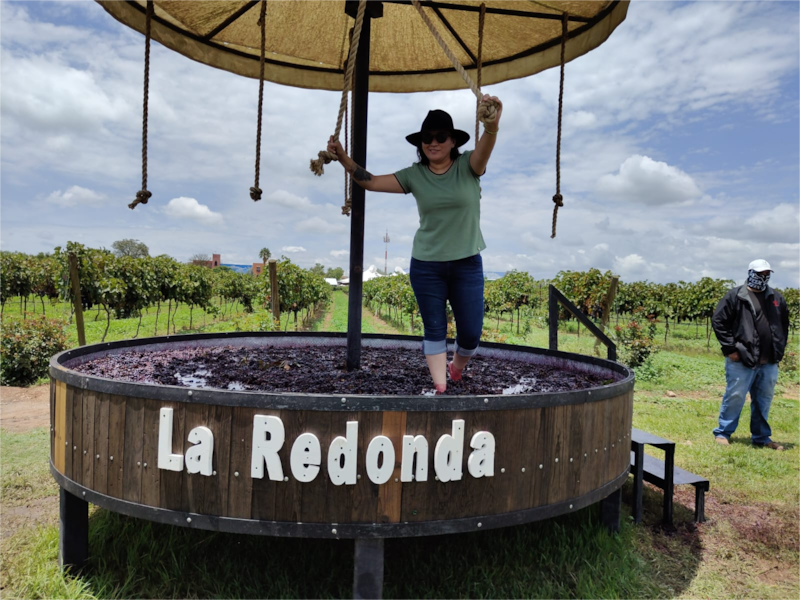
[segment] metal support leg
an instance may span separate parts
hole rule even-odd
[[[607,528],[610,533],[618,533],[620,529],[621,501],[621,489],[617,489],[600,502],[601,518],[603,525]]]
[[[705,522],[704,505],[705,490],[704,487],[697,485],[699,486],[695,486],[695,522],[700,523]]]
[[[88,502],[60,488],[59,498],[60,502],[60,512],[59,517],[60,525],[59,548],[58,554],[59,564],[62,569],[74,571],[80,570],[86,563],[88,559]]]
[[[359,538],[355,540],[354,580],[353,593],[353,599],[382,599],[382,594],[384,571],[384,538],[370,539]]]
[[[664,488],[663,515],[663,520],[666,525],[672,526],[673,522],[673,498],[674,486],[673,482],[674,474],[674,446],[665,449],[665,469],[664,478],[665,484]]]
[[[643,488],[643,475],[644,449],[643,445],[632,442],[633,451],[635,463],[633,466],[634,485],[633,496],[633,518],[635,523],[640,523],[642,518]]]

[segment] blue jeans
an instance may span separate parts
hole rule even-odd
[[[457,332],[455,351],[460,355],[466,357],[473,356],[477,351],[482,331],[484,308],[484,280],[481,255],[477,254],[463,259],[451,261],[422,261],[412,258],[410,268],[410,282],[416,298],[424,327],[423,353],[427,355],[441,354],[446,352],[446,335],[447,331],[446,302],[449,300],[455,319]]]
[[[749,391],[751,399],[751,412],[750,427],[752,443],[762,445],[770,442],[771,430],[767,420],[778,375],[778,365],[774,363],[761,365],[749,368],[726,357],[725,367],[726,381],[726,391],[723,397],[719,418],[719,426],[713,430],[715,437],[729,438],[737,428],[740,415]]]

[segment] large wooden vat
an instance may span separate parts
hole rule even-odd
[[[481,345],[481,354],[605,374],[608,385],[576,391],[508,396],[338,396],[217,390],[129,383],[88,376],[71,369],[83,361],[134,348],[144,352],[170,345],[345,345],[345,336],[336,334],[234,334],[186,335],[87,346],[59,354],[51,360],[51,471],[59,485],[74,496],[113,511],[160,522],[205,529],[265,535],[344,538],[397,537],[459,532],[513,525],[567,513],[602,500],[620,488],[628,473],[634,376],[626,367],[607,360],[547,350],[488,343]],[[356,479],[338,486],[328,458],[334,438],[348,439],[348,423],[358,423],[354,446]],[[280,420],[285,440],[277,454],[283,477],[277,480],[275,467],[262,459],[262,478],[253,475],[254,444],[261,448],[263,430],[253,439],[267,416],[273,428]],[[188,439],[195,428],[207,428],[213,436],[210,474],[188,473],[187,466],[198,438]],[[419,338],[364,335],[363,345],[401,347],[419,353]],[[292,466],[292,450],[303,434],[313,434],[322,452],[317,460],[305,453],[296,470]],[[404,446],[417,436],[425,438],[429,453],[412,455],[413,481],[403,474]],[[159,467],[159,435],[169,454],[184,459],[181,470]],[[443,455],[437,469],[436,446],[441,443]],[[320,468],[311,481],[309,468],[317,462]],[[457,452],[460,430],[463,426],[462,455]],[[420,462],[427,466],[427,479],[421,476]],[[487,440],[494,441],[494,452],[489,454]],[[169,415],[171,428],[160,424]],[[348,458],[338,466],[352,466]]]

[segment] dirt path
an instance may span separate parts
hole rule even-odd
[[[4,386],[0,388],[0,428],[10,432],[23,432],[39,427],[49,426],[50,417],[49,398],[50,387],[48,383],[40,386],[25,388]]]
[[[320,331],[330,331],[334,310],[334,306],[335,300],[332,300],[328,307],[328,309],[324,319],[320,327]]]
[[[375,330],[378,334],[404,334],[408,335],[408,331],[402,331],[394,327],[382,319],[374,315],[370,308],[364,306],[362,310],[362,319],[367,321]]]

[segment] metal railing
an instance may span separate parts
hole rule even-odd
[[[610,339],[581,311],[558,290],[550,283],[548,298],[549,344],[549,350],[558,350],[558,337],[559,303],[563,306],[598,339],[607,347],[607,358],[613,361],[617,361],[617,355],[616,344]]]

